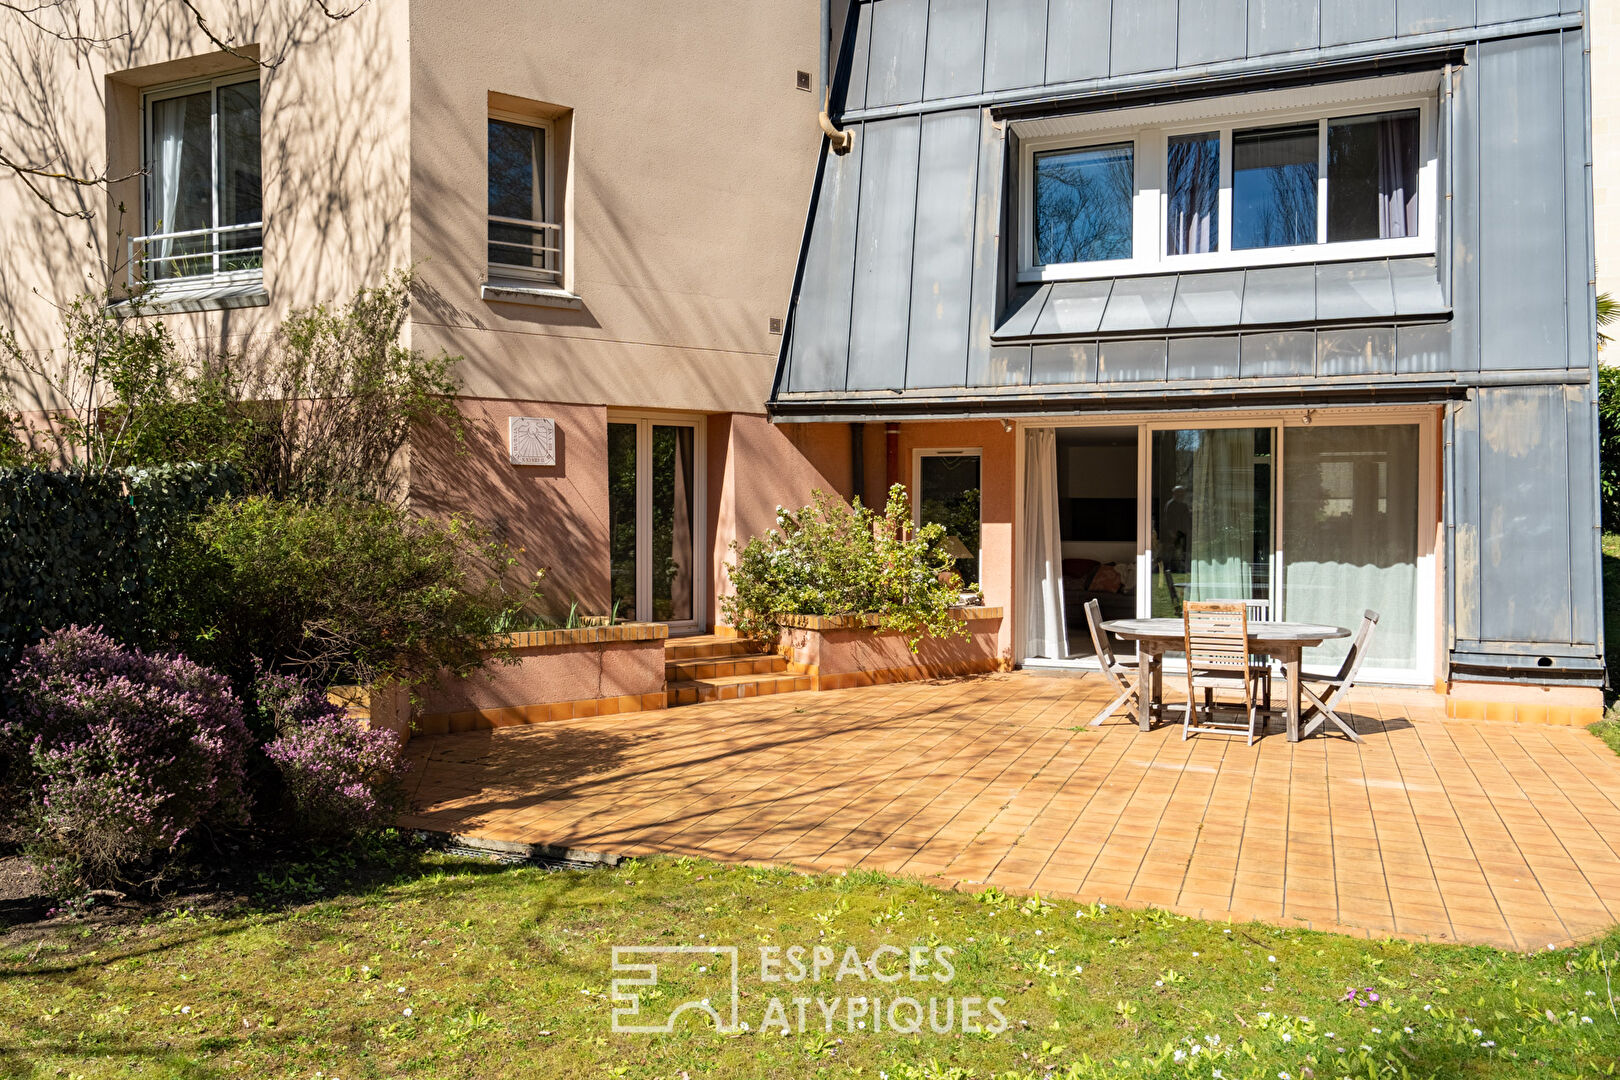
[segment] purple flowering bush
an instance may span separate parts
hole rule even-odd
[[[265,754],[281,773],[288,813],[295,828],[305,835],[327,839],[341,839],[391,826],[406,804],[403,777],[409,765],[400,755],[401,739],[392,731],[370,728],[330,701],[318,688],[292,677],[261,673],[255,685],[259,705],[277,734],[264,746]]]
[[[152,872],[200,825],[242,825],[248,818],[243,763],[250,741],[240,704],[224,677],[183,657],[126,649],[97,629],[73,627],[55,632],[26,650],[10,679],[11,708],[0,722],[0,740],[10,761],[28,842],[50,885],[60,890],[129,883],[135,871]]]

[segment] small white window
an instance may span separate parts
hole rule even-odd
[[[1020,138],[1023,216],[1019,263],[1020,280],[1052,280],[1430,253],[1434,252],[1436,160],[1432,118],[1435,76],[1419,75],[1117,111],[1014,122]]]
[[[493,115],[488,122],[488,260],[492,276],[518,277],[556,284],[561,280],[561,227],[552,220],[555,208],[552,160],[554,138],[550,123]]]
[[[263,238],[260,133],[260,86],[257,76],[236,75],[149,91],[144,98],[145,138],[144,235],[131,238],[129,256],[131,277],[150,282],[210,278],[230,280],[263,276]]]

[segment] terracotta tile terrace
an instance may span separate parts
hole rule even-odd
[[[1100,677],[1065,678],[1018,673],[817,693],[794,693],[688,707],[419,738],[409,744],[415,807],[403,826],[624,855],[666,853],[830,870],[864,867],[968,889],[993,884],[1010,891],[1167,909],[1209,919],[1256,920],[1371,936],[1394,935],[1532,949],[1589,937],[1620,921],[1620,757],[1581,728],[1517,722],[1447,721],[1440,698],[1424,691],[1359,690],[1346,717],[1366,741],[1327,735],[1289,744],[1275,721],[1257,746],[1216,734],[1182,740],[1179,723],[1141,733],[1125,715],[1087,726],[1108,695]]]

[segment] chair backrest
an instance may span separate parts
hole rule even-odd
[[[1246,671],[1251,664],[1246,607],[1242,601],[1218,602],[1189,602],[1184,605],[1184,644],[1189,670],[1229,670]]]
[[[1106,632],[1101,625],[1102,621],[1099,602],[1095,599],[1086,601],[1085,610],[1095,651],[1104,672],[1110,672],[1115,665],[1115,658]]]
[[[1208,602],[1227,604],[1238,603],[1244,606],[1249,623],[1270,621],[1270,601],[1265,599],[1216,599]]]
[[[1348,684],[1353,683],[1367,651],[1372,633],[1380,618],[1379,613],[1366,609],[1356,635],[1334,681]]]

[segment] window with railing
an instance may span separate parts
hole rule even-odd
[[[263,256],[260,131],[260,86],[257,76],[239,74],[148,91],[144,104],[145,141],[144,234],[130,238],[127,255],[131,280],[155,284],[179,280],[238,280],[262,276]]]
[[[555,133],[549,123],[495,115],[488,120],[488,259],[491,276],[525,278],[552,285],[561,285],[562,229],[550,219],[554,214],[553,146]]]

